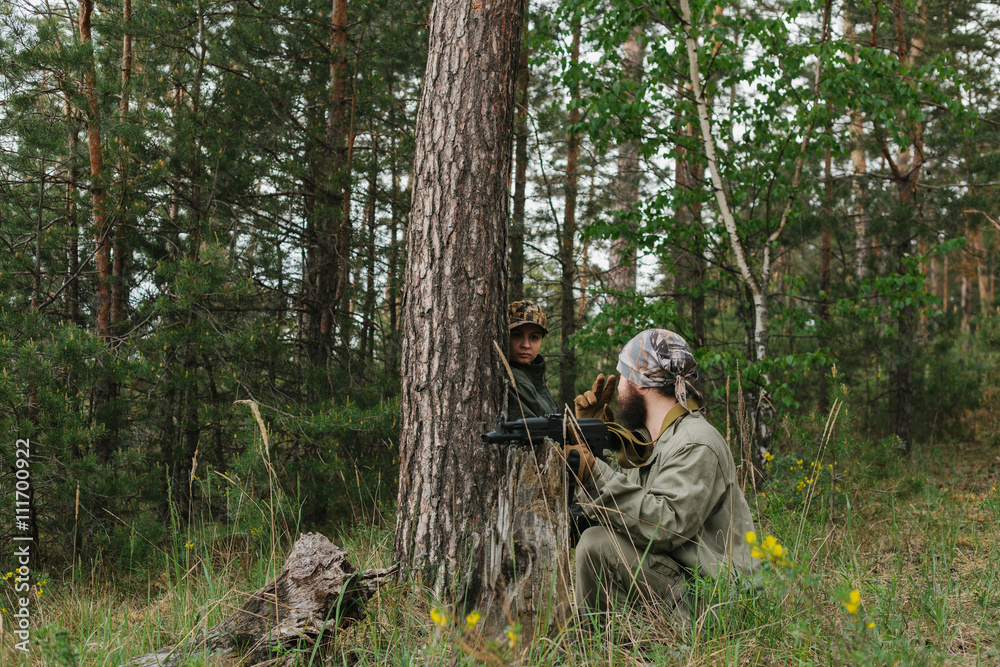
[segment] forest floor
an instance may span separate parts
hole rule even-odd
[[[785,558],[765,558],[765,587],[758,593],[719,590],[706,581],[697,585],[709,611],[695,619],[694,631],[677,631],[658,610],[635,610],[616,616],[609,629],[568,629],[530,641],[521,638],[516,627],[504,641],[486,641],[463,619],[445,622],[425,592],[408,587],[387,587],[370,602],[368,618],[334,637],[324,646],[325,659],[309,652],[315,664],[363,665],[428,664],[635,664],[742,665],[802,664],[977,665],[1000,664],[1000,446],[994,442],[923,447],[902,460],[890,445],[845,447],[838,456],[852,455],[850,466],[833,459],[810,464],[791,449],[771,463],[772,477],[765,491],[753,497],[761,540],[770,535],[788,551]],[[89,572],[53,572],[41,577],[32,594],[31,649],[27,655],[13,649],[10,590],[1,589],[0,665],[115,665],[180,640],[230,614],[248,593],[273,576],[272,543],[268,531],[241,535],[215,526],[174,539],[175,547],[158,550],[159,562],[126,576],[109,574],[109,567],[93,566]],[[359,527],[370,519],[360,517],[359,525],[335,537],[360,568],[389,566],[391,558],[391,517],[380,527]],[[294,529],[275,544],[281,553],[287,552]],[[184,664],[224,664],[202,655]]]

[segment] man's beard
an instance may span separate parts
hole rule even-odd
[[[625,392],[620,392],[618,398],[618,409],[617,422],[631,432],[641,427],[645,427],[647,418],[647,408],[645,398],[630,386],[626,385],[627,388]]]

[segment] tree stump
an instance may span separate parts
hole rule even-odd
[[[396,568],[357,572],[348,561],[348,553],[320,534],[309,533],[300,537],[276,579],[250,596],[234,614],[192,639],[134,659],[130,664],[146,667],[181,665],[195,653],[240,659],[240,664],[251,665],[266,662],[270,665],[290,665],[297,655],[281,657],[282,650],[313,646],[324,628],[330,631],[364,618],[366,602]]]
[[[506,455],[507,474],[500,488],[497,519],[486,552],[493,564],[487,570],[494,572],[492,608],[485,621],[484,633],[501,637],[508,621],[519,623],[525,636],[561,627],[569,620],[573,612],[569,539],[570,527],[566,493],[565,462],[561,446],[548,439],[538,453],[511,446]]]

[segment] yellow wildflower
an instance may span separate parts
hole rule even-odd
[[[507,630],[508,644],[508,648],[513,648],[517,643],[520,634],[513,629]]]
[[[749,531],[745,533],[745,539],[747,543],[752,544],[756,543],[756,535],[753,531]]]
[[[475,627],[480,619],[480,614],[478,611],[474,611],[467,615],[466,621],[466,625],[471,629]]]
[[[871,629],[872,629],[875,627],[875,623],[873,622],[869,622],[866,626],[866,628]]]
[[[860,602],[860,592],[856,589],[849,592],[849,601],[843,603],[849,614],[857,614]]]
[[[191,549],[193,549],[194,545],[194,543],[192,542],[187,542],[185,545],[186,548],[190,550]]]
[[[440,627],[444,627],[448,624],[449,620],[448,616],[441,610],[437,608],[433,608],[430,612],[431,619],[435,624]]]

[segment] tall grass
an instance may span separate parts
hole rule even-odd
[[[872,443],[857,438],[841,389],[829,413],[785,424],[762,491],[749,497],[755,513],[758,545],[771,536],[764,560],[764,586],[758,591],[729,589],[711,580],[691,584],[701,602],[684,629],[660,608],[616,609],[605,624],[573,626],[530,640],[512,629],[510,637],[480,636],[472,617],[453,618],[450,609],[421,589],[404,584],[387,586],[370,601],[365,620],[324,637],[321,647],[302,647],[300,664],[379,665],[521,664],[526,665],[599,664],[604,665],[885,664],[889,665],[1000,664],[1000,502],[996,443],[926,446],[901,460],[895,440]],[[157,562],[144,563],[129,579],[112,579],[99,561],[86,570],[47,573],[32,593],[33,648],[27,659],[14,650],[8,615],[0,629],[0,665],[120,665],[135,656],[178,642],[222,620],[275,574],[298,532],[295,502],[283,496],[263,462],[267,455],[262,429],[261,470],[270,487],[251,489],[251,480],[216,475],[202,496],[214,506],[226,504],[229,524],[177,521],[167,546],[156,545]],[[392,561],[392,518],[377,523],[381,508],[357,508],[358,525],[336,537],[358,568],[387,567]],[[191,656],[188,664],[211,664],[208,656]],[[10,593],[2,588],[1,605],[10,610]]]

